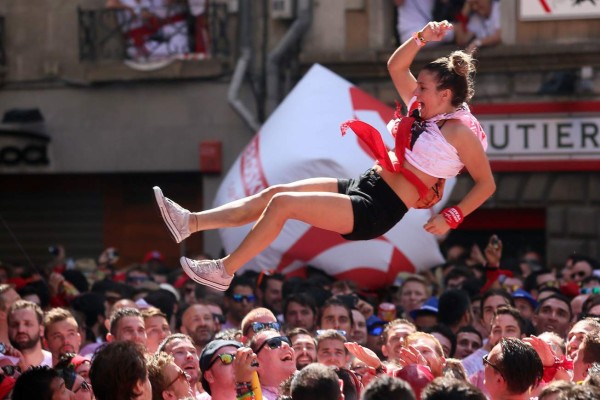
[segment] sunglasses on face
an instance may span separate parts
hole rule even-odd
[[[232,298],[235,302],[240,303],[244,301],[245,300],[249,303],[251,303],[255,301],[256,300],[256,296],[252,295],[244,295],[238,294],[234,294],[233,293]]]
[[[267,346],[271,349],[276,349],[282,347],[283,343],[287,343],[290,347],[292,346],[291,342],[289,338],[285,336],[276,336],[278,337],[273,337],[265,340],[258,348],[255,352],[255,354],[257,354],[266,346]]]
[[[226,353],[222,353],[222,354],[217,355],[217,357],[211,361],[207,367],[208,371],[219,359],[223,365],[229,365],[233,362],[235,358],[235,354]]]
[[[92,387],[91,386],[86,380],[82,381],[80,386],[77,389],[73,390],[73,393],[76,393],[80,391],[86,392],[90,392],[92,391]]]
[[[168,388],[174,384],[176,382],[181,379],[186,379],[184,380],[188,381],[190,377],[189,376],[187,373],[180,369],[179,368],[177,376],[166,386]]]
[[[212,313],[212,315],[216,322],[220,322],[218,323],[223,324],[227,321],[226,320],[223,314]]]
[[[576,272],[575,272],[571,274],[570,275],[571,279],[575,279],[576,277],[581,278],[585,278],[587,274],[586,273],[585,271],[580,271]]]
[[[502,372],[499,367],[494,364],[487,359],[489,354],[482,357],[483,362],[488,365],[494,369],[502,376],[504,376]]]

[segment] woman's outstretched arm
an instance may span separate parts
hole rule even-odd
[[[408,104],[418,83],[410,71],[410,67],[415,57],[422,45],[417,44],[417,40],[410,38],[393,52],[388,61],[387,67],[395,87],[404,103]],[[452,25],[446,21],[440,22],[429,22],[420,32],[420,36],[425,42],[441,40],[447,31],[452,29]]]
[[[496,187],[489,162],[484,150],[479,140],[468,127],[457,122],[455,127],[449,136],[449,140],[458,152],[459,156],[475,183],[474,185],[464,198],[456,205],[462,212],[463,216],[469,215],[484,203],[495,191]],[[448,231],[450,227],[443,216],[439,214],[431,218],[424,227],[429,232],[435,234],[442,234]]]

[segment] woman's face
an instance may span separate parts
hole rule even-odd
[[[437,74],[423,69],[419,74],[417,78],[417,86],[413,94],[414,95],[421,108],[421,117],[424,119],[428,119],[436,115],[450,111],[448,109],[451,104],[451,93],[450,89],[438,90],[438,83]]]

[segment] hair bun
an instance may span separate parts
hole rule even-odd
[[[455,72],[458,75],[466,77],[475,72],[475,68],[472,56],[464,51],[455,51],[450,54],[449,59],[449,68]]]

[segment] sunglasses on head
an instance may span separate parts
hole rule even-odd
[[[277,322],[270,322],[266,323],[258,322],[252,322],[251,326],[255,333],[257,333],[262,330],[267,329],[273,329],[279,331],[281,327],[281,325]]]
[[[256,300],[256,296],[252,295],[245,295],[237,294],[233,294],[232,297],[232,299],[236,302],[240,303],[244,301],[242,300],[246,300],[249,303],[251,303],[255,301]]]
[[[255,354],[257,354],[266,346],[267,346],[271,349],[276,349],[282,347],[283,343],[287,343],[291,348],[292,345],[290,339],[286,336],[277,336],[265,340],[258,348],[255,352]]]
[[[235,358],[235,354],[226,353],[222,353],[222,354],[217,355],[215,359],[212,360],[209,364],[206,369],[209,370],[219,359],[223,365],[229,365],[233,362]]]

